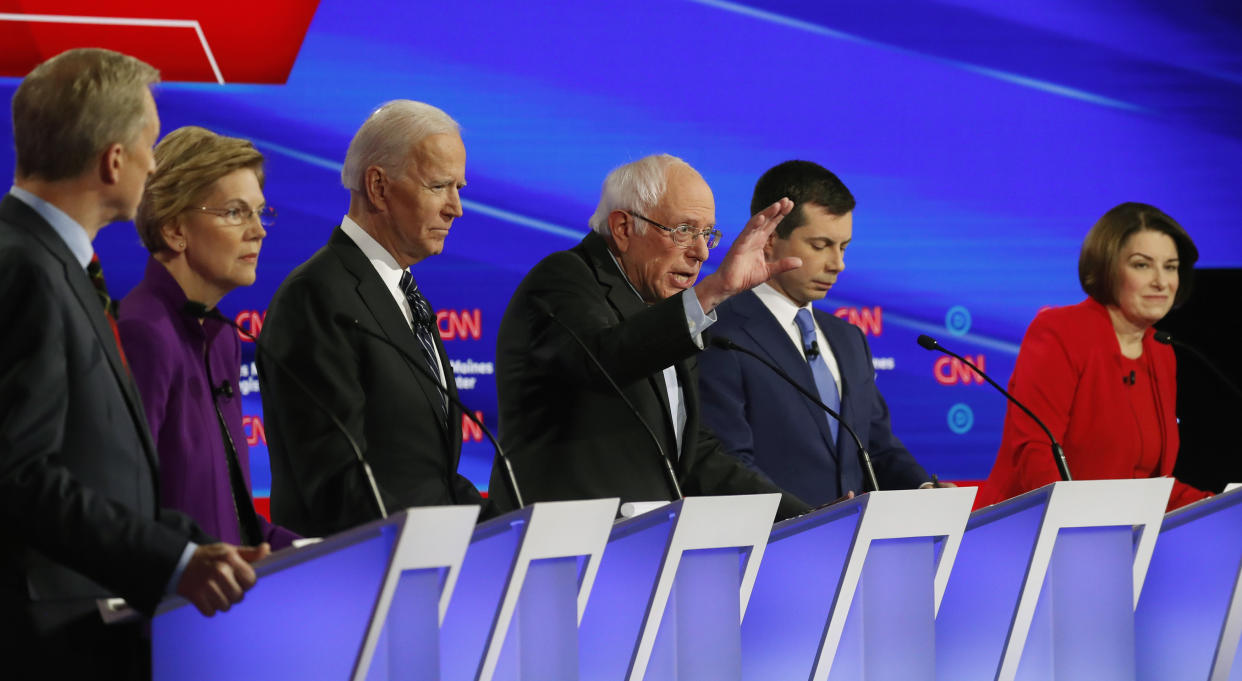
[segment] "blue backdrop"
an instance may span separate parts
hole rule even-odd
[[[914,336],[928,332],[1006,381],[1025,327],[1040,307],[1079,301],[1075,262],[1082,237],[1100,213],[1123,200],[1152,202],[1182,222],[1200,246],[1202,266],[1242,266],[1242,237],[1235,220],[1242,155],[1242,5],[1202,0],[1055,0],[1000,4],[984,0],[799,2],[779,0],[582,3],[359,3],[322,0],[287,83],[279,86],[163,84],[156,95],[165,132],[189,123],[252,139],[268,157],[266,196],[281,215],[264,244],[257,284],[226,296],[220,308],[257,330],[270,297],[286,273],[321,246],[348,206],[338,167],[352,133],[378,103],[403,97],[433,102],[462,122],[468,152],[465,215],[455,223],[443,254],[416,265],[416,275],[441,317],[441,332],[463,378],[462,398],[496,424],[496,396],[491,366],[500,316],[519,279],[540,257],[578,242],[608,169],[651,152],[671,152],[698,168],[715,191],[719,225],[730,241],[747,218],[750,190],[761,171],[790,157],[815,160],[839,174],[859,200],[847,270],[822,307],[858,321],[868,332],[896,431],[928,469],[947,479],[985,478],[1000,440],[1004,398],[914,345]],[[146,256],[132,227],[120,224],[105,228],[96,242],[117,298],[139,280]],[[256,496],[266,495],[270,480],[256,383],[246,397]],[[487,484],[492,449],[468,432],[461,470],[482,487]],[[18,80],[2,79],[0,89],[9,99]],[[0,164],[12,164],[12,145],[5,141]]]

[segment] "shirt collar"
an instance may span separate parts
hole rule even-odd
[[[93,246],[85,228],[58,207],[26,190],[15,185],[10,188],[10,194],[27,205],[45,220],[68,247],[84,270],[94,255]]]
[[[611,249],[607,249],[609,254],[616,266],[623,279],[627,284],[631,291],[645,304],[647,304],[640,294],[629,279],[624,270],[619,259],[613,254]]]
[[[341,229],[358,247],[366,258],[370,261],[387,285],[394,290],[399,288],[402,273],[408,270],[401,267],[394,257],[366,231],[347,215],[342,220]]]
[[[756,286],[753,290],[755,294],[774,316],[783,328],[795,326],[795,318],[799,310],[806,309],[814,313],[811,303],[801,307],[797,306],[789,298],[766,283]]]

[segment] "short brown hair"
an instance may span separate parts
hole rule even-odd
[[[82,48],[65,51],[35,67],[20,83],[12,100],[13,133],[16,151],[16,174],[19,178],[36,177],[48,181],[57,181],[79,176],[111,143],[132,144],[145,124],[145,94],[159,79],[158,70],[140,60],[114,51],[95,48]]]
[[[1174,241],[1178,254],[1179,285],[1173,305],[1181,305],[1189,295],[1193,269],[1198,257],[1198,251],[1187,232],[1172,218],[1154,206],[1128,201],[1112,208],[1097,221],[1084,240],[1080,254],[1078,270],[1081,287],[1087,295],[1104,305],[1117,304],[1118,265],[1123,245],[1131,235],[1144,230],[1156,231],[1167,235]]]
[[[169,133],[155,148],[156,170],[147,180],[134,222],[145,247],[153,254],[167,247],[160,229],[182,212],[198,203],[217,180],[241,168],[254,170],[261,188],[264,182],[263,167],[264,156],[248,140],[223,136],[201,127],[186,126]]]

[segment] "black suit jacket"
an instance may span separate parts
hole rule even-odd
[[[35,211],[13,196],[5,196],[0,203],[0,313],[6,328],[0,335],[0,518],[0,620],[46,632],[95,608],[94,598],[119,594],[144,613],[151,613],[162,596],[188,540],[211,542],[184,514],[159,510],[157,460],[137,391],[120,358],[112,331],[90,279],[63,241]]]
[[[396,349],[339,321],[342,315],[385,337],[417,361],[423,357],[421,347],[391,293],[357,245],[338,227],[324,247],[288,276],[272,298],[259,344],[298,376],[343,423],[365,453],[388,511],[418,506],[484,503],[476,488],[457,471],[461,442],[461,412],[450,404],[447,425],[442,418],[438,389]],[[378,518],[369,485],[346,439],[281,369],[261,352],[257,355],[272,473],[272,521],[306,536],[324,536]],[[439,337],[435,338],[449,393],[456,395],[453,373]]]
[[[812,504],[828,503],[849,491],[864,492],[864,478],[856,444],[843,427],[833,443],[826,414],[758,360],[738,352],[713,348],[702,354],[700,384],[703,395],[703,418],[731,453]],[[836,359],[842,380],[840,415],[859,435],[870,453],[881,489],[916,488],[931,479],[892,431],[889,410],[876,384],[870,349],[860,328],[817,309],[813,313]],[[808,361],[758,296],[749,291],[725,301],[717,310],[719,320],[711,330],[765,356],[813,394],[817,391]]]
[[[600,236],[592,233],[573,249],[552,254],[535,266],[517,288],[501,321],[497,352],[497,381],[500,404],[500,440],[512,460],[525,501],[620,497],[623,502],[672,499],[672,492],[650,436],[572,338],[531,300],[541,299],[584,340],[655,432],[668,456],[677,455],[673,465],[685,495],[706,495],[781,492],[779,488],[725,453],[713,435],[699,426],[696,345],[689,335],[681,294],[648,307],[628,285]],[[681,448],[678,452],[662,371],[674,365],[683,391],[687,415]],[[496,505],[503,509],[513,505],[498,467],[494,465],[490,489]],[[805,503],[785,494],[778,515],[785,517],[807,511]]]

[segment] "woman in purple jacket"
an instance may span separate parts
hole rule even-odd
[[[243,426],[239,382],[241,355],[238,333],[220,319],[200,314],[214,309],[223,296],[236,287],[253,284],[261,243],[275,215],[263,197],[263,157],[249,141],[221,136],[199,127],[184,127],[171,132],[155,147],[156,170],[148,179],[135,222],[142,241],[151,254],[143,279],[121,302],[118,326],[129,364],[140,391],[160,459],[161,504],[189,513],[207,532],[228,543],[250,545],[269,542],[275,550],[288,546],[298,535],[270,523],[255,512],[250,492],[248,445]],[[199,315],[190,311],[199,303]]]

